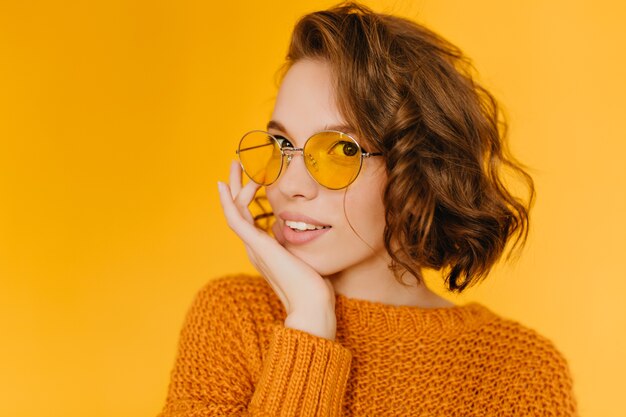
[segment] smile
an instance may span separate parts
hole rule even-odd
[[[298,245],[308,243],[330,231],[331,226],[316,226],[305,223],[299,222],[286,221],[282,229],[282,235],[287,244]]]
[[[318,230],[327,229],[331,227],[332,226],[324,226],[312,225],[304,222],[300,222],[292,221],[286,220],[288,221],[285,221],[286,226],[294,230],[302,231],[313,230]]]

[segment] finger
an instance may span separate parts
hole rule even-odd
[[[254,223],[254,219],[247,207],[252,201],[256,192],[260,186],[256,186],[254,190],[247,192],[243,198],[239,198],[242,188],[243,180],[242,182],[243,171],[240,163],[234,160],[232,160],[230,168],[230,182],[229,186],[231,189],[231,195],[242,215],[249,223]],[[251,183],[257,185],[252,180],[247,184]],[[252,196],[249,196],[250,192],[252,192]]]
[[[231,196],[231,191],[228,185],[218,181],[218,187],[220,199],[220,203],[229,226],[244,242],[249,243],[255,239],[257,233],[259,233],[255,226],[245,219],[233,200]]]
[[[235,160],[232,160],[230,166],[229,183],[231,190],[231,195],[234,200],[239,193],[242,187],[242,168],[239,162]]]
[[[252,181],[250,181],[242,188],[234,200],[235,204],[240,210],[240,212],[245,213],[250,213],[248,207],[252,202],[256,194],[261,186]],[[249,219],[252,219],[251,214]]]

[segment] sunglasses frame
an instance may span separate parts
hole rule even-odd
[[[298,148],[290,146],[282,147],[275,135],[263,130],[252,130],[245,133],[239,141],[238,148],[235,152],[237,154],[241,168],[252,181],[257,182],[248,173],[243,165],[240,154],[241,150],[241,143],[246,136],[252,133],[261,133],[265,134],[275,141],[281,153],[281,162],[278,174],[274,180],[268,184],[258,184],[263,186],[267,186],[271,185],[279,179],[285,167],[284,163],[285,155],[287,158],[287,168],[294,154],[301,153],[304,159],[304,149],[311,138],[323,133],[337,133],[347,137],[355,143],[360,154],[359,168],[356,174],[348,184],[338,188],[332,188],[320,183],[313,175],[310,171],[305,159],[305,165],[308,175],[320,185],[331,190],[339,190],[347,187],[354,182],[359,175],[362,168],[364,158],[368,158],[374,156],[383,156],[382,152],[375,152],[371,153],[365,152],[356,139],[344,132],[333,130],[325,130],[317,132],[310,136],[305,142],[302,148]],[[294,142],[285,136],[280,135],[290,142]],[[256,147],[251,147],[242,150],[254,149]]]

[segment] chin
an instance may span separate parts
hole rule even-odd
[[[328,257],[320,254],[321,255],[314,256],[309,253],[299,253],[295,251],[288,249],[290,253],[307,264],[319,274],[324,277],[330,276],[342,271],[346,267],[341,265],[334,265],[328,262]]]

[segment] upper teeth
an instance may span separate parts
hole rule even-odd
[[[329,226],[318,226],[312,225],[302,222],[288,221],[288,220],[284,223],[289,227],[294,229],[303,230],[311,230],[322,229],[327,227]]]

